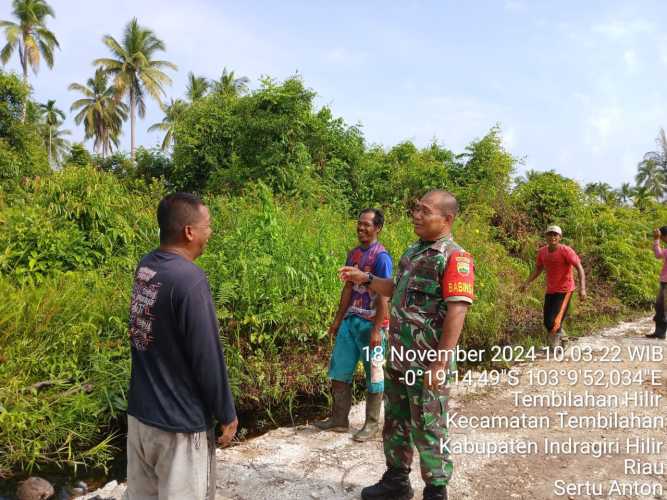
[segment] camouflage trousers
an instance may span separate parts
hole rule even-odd
[[[384,392],[385,396],[385,419],[383,431],[383,439],[384,451],[388,467],[411,467],[413,456],[413,444],[419,452],[422,479],[427,485],[440,486],[447,485],[453,471],[453,464],[447,453],[441,451],[441,444],[447,441],[447,412],[448,388],[444,386],[429,389],[424,387],[423,376],[417,376],[414,385],[406,385],[401,372],[389,368],[385,370]]]

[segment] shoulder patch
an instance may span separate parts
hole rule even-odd
[[[450,254],[443,278],[442,284],[443,298],[446,300],[462,300],[472,302],[474,298],[474,263],[472,255],[461,249],[457,249]]]
[[[451,257],[455,258],[456,266],[458,274],[466,275],[470,273],[471,260],[469,256],[463,255],[456,255],[456,254]]]

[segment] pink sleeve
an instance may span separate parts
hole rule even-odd
[[[665,254],[667,251],[667,249],[662,249],[659,240],[654,240],[654,244],[653,246],[654,250],[654,254],[657,259],[661,259],[665,258]]]

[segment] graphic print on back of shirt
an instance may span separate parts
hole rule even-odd
[[[132,293],[129,322],[129,335],[132,343],[137,350],[146,352],[153,340],[152,329],[152,325],[154,317],[151,310],[157,299],[158,293],[162,284],[160,282],[150,283],[156,272],[149,268],[144,266],[137,271]]]

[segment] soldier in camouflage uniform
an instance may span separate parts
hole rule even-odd
[[[456,199],[449,193],[439,190],[429,192],[417,203],[413,213],[415,232],[421,239],[408,248],[401,259],[395,280],[384,280],[348,267],[340,269],[342,280],[365,283],[378,293],[392,297],[389,336],[389,357],[385,377],[385,421],[383,433],[384,450],[388,469],[378,483],[362,490],[363,500],[409,500],[414,494],[408,478],[413,456],[413,442],[420,455],[421,475],[426,485],[423,498],[427,500],[447,499],[446,486],[452,474],[452,463],[443,444],[447,438],[447,373],[456,369],[452,353],[456,348],[467,310],[473,298],[474,268],[471,256],[452,240],[451,228],[458,210]]]

